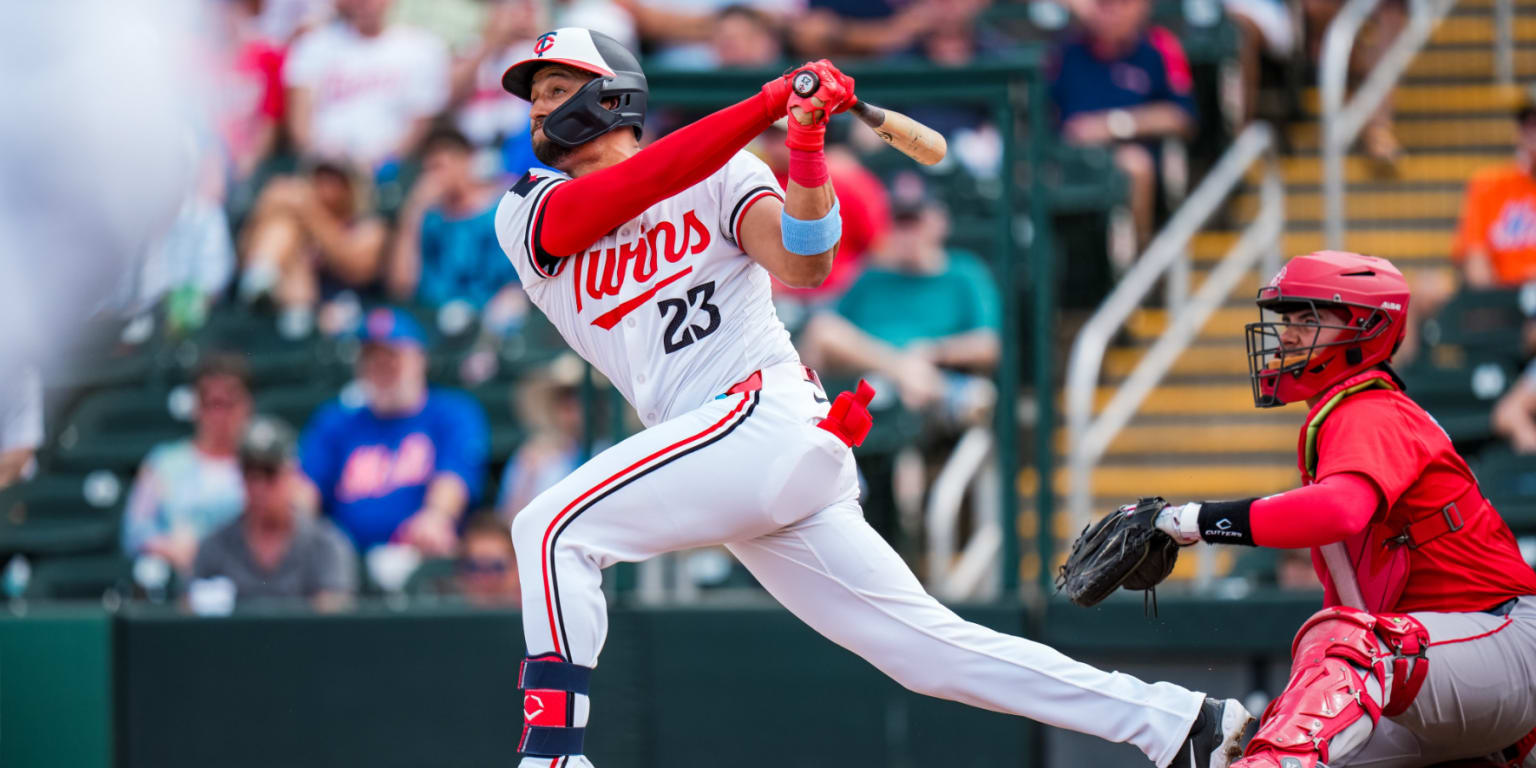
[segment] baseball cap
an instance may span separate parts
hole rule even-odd
[[[295,432],[285,423],[276,417],[258,416],[253,418],[244,435],[239,448],[239,458],[242,469],[260,468],[265,469],[277,469],[297,459]]]
[[[910,222],[915,220],[925,211],[939,205],[938,201],[932,196],[921,178],[911,173],[902,173],[893,179],[889,191],[889,203],[892,220],[899,222]]]
[[[407,312],[394,308],[377,308],[368,312],[358,329],[358,339],[364,343],[379,343],[394,346],[412,346],[423,349],[427,344],[427,337],[419,323]]]

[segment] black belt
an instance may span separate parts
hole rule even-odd
[[[1481,611],[1481,612],[1501,617],[1509,615],[1517,604],[1520,598],[1512,598],[1506,601],[1488,609]]]

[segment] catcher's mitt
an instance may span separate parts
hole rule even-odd
[[[1057,589],[1064,590],[1071,601],[1085,607],[1094,606],[1120,587],[1132,590],[1152,590],[1170,574],[1176,562],[1179,546],[1173,539],[1155,526],[1156,516],[1168,503],[1160,497],[1141,498],[1137,504],[1124,506],[1084,529],[1074,543],[1068,559],[1058,572]]]

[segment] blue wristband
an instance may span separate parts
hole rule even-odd
[[[827,215],[817,220],[802,220],[791,217],[786,210],[781,215],[781,242],[788,251],[800,255],[812,255],[822,253],[832,248],[840,240],[842,229],[839,203],[834,199],[833,206]]]

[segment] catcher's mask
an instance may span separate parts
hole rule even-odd
[[[1389,361],[1405,335],[1409,290],[1401,273],[1385,259],[1350,253],[1324,251],[1293,258],[1270,283],[1259,290],[1257,300],[1261,320],[1245,326],[1248,365],[1255,406],[1262,408],[1306,400],[1343,379]],[[1265,310],[1282,315],[1310,311],[1311,319],[1300,323],[1263,320]],[[1281,338],[1294,325],[1302,343],[1286,349]],[[1325,330],[1339,331],[1336,340],[1318,343]]]
[[[545,33],[536,40],[530,56],[512,65],[502,76],[504,90],[530,101],[533,76],[541,68],[556,63],[596,75],[545,118],[542,127],[545,136],[556,145],[570,150],[621,126],[630,126],[640,136],[647,106],[648,84],[637,58],[616,40],[599,32],[575,27],[566,27]],[[613,108],[604,107],[603,102],[611,99],[615,101]]]

